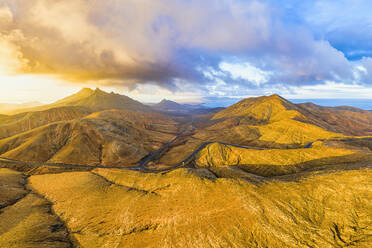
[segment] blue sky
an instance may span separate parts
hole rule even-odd
[[[200,101],[207,99],[238,98],[276,93],[292,99],[337,99],[371,99],[372,87],[372,2],[365,0],[295,0],[289,1],[259,0],[157,0],[95,1],[73,0],[56,1],[50,0],[0,0],[0,93],[1,101],[11,101],[9,94],[12,90],[23,93],[12,101],[35,100],[27,96],[27,89],[42,92],[38,98],[43,101],[69,94],[82,86],[100,87],[124,93],[143,101],[155,101],[165,98],[183,101]],[[50,89],[55,89],[59,93],[45,94],[45,84]]]

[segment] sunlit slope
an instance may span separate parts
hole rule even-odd
[[[259,131],[259,136],[258,140],[288,145],[293,144],[305,145],[307,143],[321,139],[326,139],[344,136],[341,134],[328,131],[321,127],[311,124],[314,118],[311,114],[307,115],[302,109],[281,97],[277,95],[270,96],[266,96],[254,98],[247,98],[215,114],[212,118],[216,123],[212,126],[208,127],[209,130],[217,130],[217,128],[230,127],[235,134],[237,132],[233,130],[238,126],[245,126],[248,128],[255,128]]]
[[[303,169],[310,168],[325,164],[331,164],[358,161],[362,157],[357,155],[355,151],[339,148],[334,148],[326,146],[321,142],[315,142],[310,148],[292,149],[276,149],[260,150],[240,148],[218,143],[213,143],[208,145],[196,155],[195,163],[197,167],[217,167],[238,166],[252,173],[264,176],[268,176],[279,175],[298,172]]]
[[[12,170],[0,168],[0,247],[5,248],[31,248],[29,247],[39,248],[48,247],[57,248],[71,247],[69,242],[67,230],[57,216],[53,215],[50,210],[50,203],[42,197],[29,192],[25,187],[26,182],[26,178],[20,173]]]
[[[259,140],[266,141],[273,141],[280,144],[298,144],[305,145],[313,141],[321,139],[326,139],[338,137],[342,137],[343,135],[327,131],[317,126],[313,125],[290,119],[285,119],[265,125],[255,126],[259,131],[260,135]]]
[[[41,197],[31,193],[13,205],[3,209],[3,211],[0,215],[0,247],[5,248],[56,248],[69,248],[71,247],[67,232],[59,218],[50,212],[50,203]]]
[[[372,206],[371,197],[372,175],[370,170],[340,172],[332,174],[313,177],[297,182],[269,182],[256,186],[244,181],[223,179],[210,180],[201,178],[185,169],[181,169],[164,174],[143,174],[139,172],[97,169],[92,173],[86,172],[36,176],[30,177],[31,187],[46,196],[54,205],[54,209],[71,231],[76,246],[93,248],[100,247],[242,247],[316,247],[328,248],[352,246],[362,248],[371,246]],[[199,169],[198,174],[204,174]]]
[[[83,117],[91,113],[87,108],[79,107],[60,107],[58,108],[54,108],[43,111],[29,112],[23,113],[16,115],[9,116],[0,119],[0,139],[12,136],[19,133],[31,130],[35,128],[55,122],[60,121],[64,121],[71,120]]]
[[[162,145],[172,139],[177,131],[176,123],[164,116],[160,116],[153,114],[129,113],[125,111],[114,110],[90,115],[85,118],[77,120],[52,123],[5,139],[0,140],[0,153],[3,157],[25,161],[50,162],[77,164],[87,164],[94,165],[98,164],[109,165],[121,165],[126,166],[137,161],[154,149],[158,149]]]
[[[77,93],[60,100],[54,103],[33,108],[30,108],[17,111],[18,113],[23,112],[39,111],[46,110],[51,108],[71,106],[76,106],[88,108],[92,111],[99,111],[113,109],[117,109],[135,111],[147,112],[151,112],[153,110],[147,106],[124,95],[117,94],[113,93],[108,93],[99,89],[94,90],[87,88],[85,88]]]
[[[263,122],[268,122],[283,119],[289,118],[293,118],[297,116],[301,116],[301,114],[296,111],[297,107],[283,98],[277,95],[272,95],[270,96],[266,96],[251,98],[247,98],[221,111],[214,115],[212,119],[218,119],[236,117],[249,117],[255,120]]]

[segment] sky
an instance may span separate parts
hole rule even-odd
[[[372,2],[368,0],[260,0],[105,0],[0,0],[0,102],[18,103],[31,101],[50,102],[78,91],[82,87],[96,87],[124,94],[145,102],[155,102],[165,98],[182,102],[201,102],[211,100],[235,99],[276,93],[291,99],[350,99],[371,100],[372,94]]]

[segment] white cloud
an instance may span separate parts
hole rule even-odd
[[[268,82],[270,78],[271,72],[267,72],[260,69],[251,65],[250,63],[233,63],[224,62],[220,63],[219,67],[222,71],[227,72],[231,74],[232,79],[236,80],[238,79],[242,79],[252,83],[257,86],[259,86],[264,83]]]
[[[359,99],[363,98],[366,99],[370,99],[372,95],[372,87],[365,86],[361,85],[352,84],[338,83],[330,81],[326,81],[326,84],[309,85],[301,87],[290,87],[290,93],[286,94],[283,94],[285,97],[295,99],[315,99],[313,98],[319,99],[323,98],[346,99]]]
[[[308,11],[304,14],[305,18],[312,16],[308,21],[311,25],[307,26],[302,22],[289,22],[282,10],[293,3],[285,3],[279,6],[278,1],[238,0],[157,0],[125,0],[96,1],[76,0],[0,0],[0,64],[0,70],[39,74],[50,73],[78,83],[89,83],[106,86],[120,87],[125,86],[130,89],[141,89],[138,85],[156,84],[165,89],[175,92],[180,90],[202,92],[206,95],[249,95],[260,94],[278,89],[281,93],[292,87],[297,88],[323,84],[327,81],[333,81],[337,84],[371,84],[372,60],[366,58],[356,62],[351,62],[328,41],[313,33],[312,26],[327,24],[333,30],[354,16],[353,11],[348,10],[351,0],[343,0],[344,5],[338,4],[336,9],[332,8],[334,1],[327,0],[325,5],[308,1],[319,13]],[[334,21],[334,16],[339,16],[338,8],[342,8],[341,13],[346,13],[349,18]],[[327,9],[336,14],[327,20]],[[243,63],[232,62],[225,58],[236,58]],[[365,4],[368,0],[358,0],[359,6]],[[363,13],[363,17],[370,12],[367,8]],[[330,93],[327,89],[313,88]]]

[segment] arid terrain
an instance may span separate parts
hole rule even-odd
[[[103,247],[258,247],[317,247],[322,248],[347,247],[372,248],[372,112],[350,107],[323,107],[312,103],[294,104],[278,95],[248,98],[224,109],[185,105],[165,100],[155,105],[145,105],[126,96],[86,88],[75,94],[51,104],[11,108],[8,113],[0,116],[0,248],[28,247],[82,247],[86,248]]]

